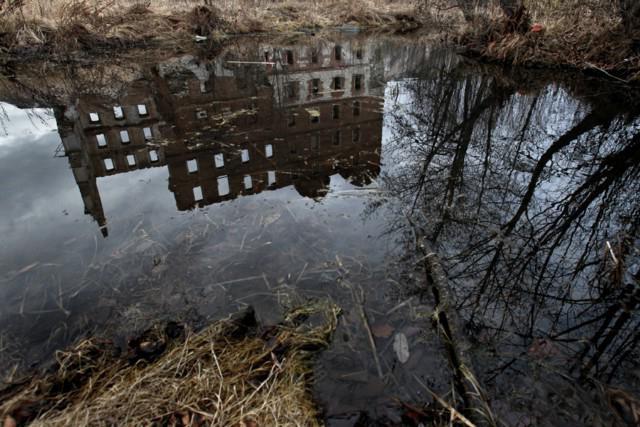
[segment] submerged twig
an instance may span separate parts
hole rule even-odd
[[[430,389],[427,385],[422,382],[418,376],[414,374],[414,377],[419,384],[442,406],[450,412],[453,421],[458,420],[464,424],[468,427],[476,427],[476,425],[469,420],[454,407],[443,399]]]
[[[354,289],[352,291],[358,307],[360,316],[364,327],[367,333],[368,340],[369,342],[374,360],[379,378],[384,380],[384,374],[379,359],[377,347],[375,341],[364,307],[362,300],[362,295],[360,295],[360,299],[356,294]],[[362,289],[360,289],[360,290],[362,294]]]

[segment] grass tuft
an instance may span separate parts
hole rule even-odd
[[[325,347],[337,324],[339,309],[328,303],[315,303],[290,311],[282,324],[261,334],[250,332],[240,323],[229,320],[220,321],[197,333],[187,333],[182,340],[167,344],[165,352],[152,360],[118,357],[109,343],[95,339],[84,340],[68,351],[58,353],[55,372],[33,380],[8,396],[0,406],[0,418],[37,426],[90,425],[230,425],[318,425],[318,411],[311,397],[311,358],[319,350]],[[302,321],[311,315],[325,318],[319,326],[309,327]],[[150,342],[139,346],[152,347]]]

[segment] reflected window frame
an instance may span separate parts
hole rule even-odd
[[[219,197],[223,197],[227,196],[231,194],[231,188],[228,175],[220,175],[222,176],[218,176],[216,181],[217,183],[217,192]]]
[[[243,186],[245,191],[249,191],[253,189],[253,183],[251,175],[247,175],[249,174],[243,176]]]
[[[276,185],[277,181],[276,171],[274,170],[271,170],[267,171],[267,186],[270,187]]]
[[[96,135],[96,143],[98,148],[101,149],[108,147],[108,141],[106,135],[101,133]]]
[[[352,142],[355,143],[359,143],[361,140],[361,130],[359,126],[358,127],[354,127],[352,130]]]
[[[332,80],[332,89],[335,91],[344,91],[344,78],[341,76],[334,76]]]
[[[334,59],[337,61],[342,61],[343,59],[343,49],[341,45],[335,45],[334,48]]]
[[[285,61],[287,65],[294,65],[295,63],[295,59],[293,50],[289,49],[288,49],[286,50],[285,51]]]
[[[149,160],[151,163],[155,163],[159,161],[159,154],[158,150],[152,149],[148,151]]]
[[[248,163],[250,160],[250,155],[249,150],[245,148],[246,149],[241,149],[241,163]]]
[[[204,195],[203,190],[201,184],[196,186],[192,188],[192,193],[194,200],[196,203],[200,202],[204,200]]]
[[[198,173],[199,169],[198,159],[197,158],[193,158],[186,161],[187,170],[188,174],[194,174]]]
[[[124,129],[119,132],[120,138],[120,140],[123,145],[127,145],[131,143],[131,139],[129,133],[127,129]]]
[[[223,153],[214,153],[214,166],[218,169],[224,168],[225,164],[224,155]]]
[[[312,79],[311,80],[311,94],[314,96],[320,96],[321,79],[319,78],[314,78]]]
[[[285,83],[285,94],[287,99],[290,100],[294,100],[298,99],[299,92],[298,87],[299,85],[297,81],[290,81]]]
[[[110,172],[115,170],[115,163],[112,158],[104,158],[103,160],[103,164],[107,172]]]
[[[138,113],[138,116],[141,117],[148,117],[149,115],[148,108],[147,110],[146,104],[138,104],[136,108]]]
[[[320,148],[320,135],[319,133],[315,133],[311,135],[311,148],[317,150]]]
[[[354,87],[354,91],[362,91],[364,88],[364,76],[361,74],[355,74],[354,76],[353,74]]]
[[[340,145],[342,137],[340,128],[339,130],[338,128],[337,130],[335,130],[332,137],[332,141],[333,145]]]
[[[122,106],[118,105],[113,107],[113,111],[114,119],[119,121],[125,119],[125,114],[124,109]]]

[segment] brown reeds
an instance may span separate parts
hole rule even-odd
[[[622,21],[611,0],[593,0],[588,2],[573,0],[557,0],[535,1],[529,0],[524,2],[532,24],[528,31],[505,31],[505,17],[499,8],[493,7],[489,12],[478,17],[478,22],[469,25],[462,41],[472,54],[491,60],[524,66],[567,67],[593,71],[600,74],[629,82],[640,80],[640,50],[638,44],[640,33],[630,34],[623,28]]]
[[[310,360],[314,353],[325,346],[336,327],[339,309],[333,305],[318,302],[291,311],[280,325],[264,332],[247,332],[246,321],[226,320],[217,322],[198,333],[187,333],[182,341],[178,339],[161,354],[151,360],[117,357],[108,343],[95,339],[84,340],[68,351],[58,353],[56,370],[43,378],[35,379],[6,396],[0,408],[0,419],[37,426],[106,425],[223,425],[234,426],[257,425],[318,425],[317,411],[310,393],[311,370]],[[324,319],[320,325],[312,328],[303,322],[310,315]],[[164,340],[166,335],[156,334],[156,338]]]
[[[103,49],[145,45],[154,42],[180,41],[191,40],[196,36],[211,36],[226,34],[242,34],[268,31],[272,32],[310,30],[353,24],[359,27],[383,27],[395,31],[406,31],[420,27],[420,22],[415,13],[415,4],[408,0],[393,3],[382,0],[317,0],[313,2],[298,0],[279,1],[267,0],[240,0],[216,2],[214,6],[206,2],[193,0],[172,1],[166,0],[149,1],[131,0],[28,0],[23,2],[0,3],[0,51],[7,53],[18,53],[33,52],[49,54],[84,51],[97,52]]]

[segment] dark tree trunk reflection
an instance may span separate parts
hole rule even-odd
[[[638,295],[638,219],[640,215],[640,124],[638,104],[620,102],[621,95],[613,90],[590,102],[576,100],[591,92],[568,81],[565,85],[534,87],[529,83],[518,85],[503,75],[467,73],[464,66],[441,57],[442,67],[415,80],[397,82],[398,100],[387,106],[389,135],[387,162],[395,165],[385,177],[386,188],[400,197],[445,261],[457,307],[478,340],[491,343],[497,353],[520,348],[518,355],[537,352],[540,339],[572,362],[575,372],[613,382],[623,366],[634,365],[639,337]],[[505,365],[515,370],[522,358],[514,354]]]

